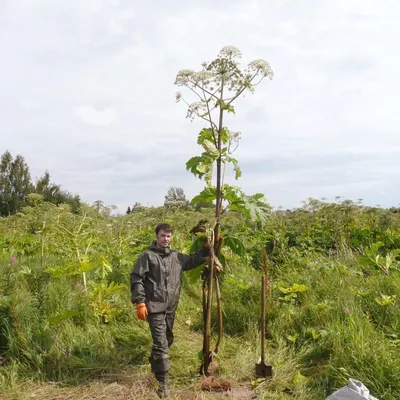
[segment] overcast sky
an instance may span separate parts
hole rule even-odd
[[[160,1],[112,0],[0,0],[0,150],[24,155],[34,178],[49,170],[52,180],[89,203],[98,200],[117,205],[122,211],[137,201],[145,205],[161,205],[169,186],[181,186],[190,199],[202,189],[203,183],[185,170],[185,161],[202,151],[195,142],[202,123],[191,123],[187,118],[184,104],[175,104],[175,76],[181,68],[199,69],[202,61],[211,61],[225,45],[234,45],[242,51],[244,65],[253,59],[264,58],[270,63],[275,75],[236,104],[236,116],[229,121],[231,129],[243,132],[240,147],[236,154],[244,173],[239,181],[230,183],[242,186],[246,193],[263,192],[273,207],[294,208],[309,197],[333,199],[338,196],[356,201],[360,197],[366,204],[388,206],[399,205],[400,161],[400,52],[400,3],[396,0],[246,0]]]

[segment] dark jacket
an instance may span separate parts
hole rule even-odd
[[[205,259],[209,254],[209,249],[204,247],[200,249],[197,253],[190,255],[186,255],[168,248],[156,248],[156,241],[151,246],[140,255],[131,274],[131,301],[136,304],[145,303],[147,306],[149,314],[153,313],[169,311],[174,312],[178,306],[181,288],[182,273],[197,267],[204,263]]]

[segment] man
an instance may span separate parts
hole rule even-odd
[[[203,264],[210,251],[207,244],[196,253],[189,256],[170,249],[170,243],[172,239],[173,230],[170,225],[163,223],[156,227],[156,239],[149,248],[140,255],[131,274],[131,301],[135,304],[138,318],[144,321],[147,317],[150,328],[153,342],[151,354],[149,359],[152,371],[159,384],[158,393],[160,397],[168,397],[169,393],[168,386],[168,373],[170,366],[168,352],[174,340],[173,329],[175,314],[179,301],[181,286],[182,272],[190,270]]]

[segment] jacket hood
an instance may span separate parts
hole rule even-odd
[[[171,253],[171,250],[169,246],[164,248],[157,247],[157,242],[155,239],[149,247],[149,250],[161,255],[167,255]]]

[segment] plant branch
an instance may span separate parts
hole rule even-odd
[[[219,97],[215,96],[215,94],[205,89],[204,90],[205,92],[212,97],[213,97],[217,100],[219,99],[217,98]],[[195,86],[201,89],[201,88],[198,84],[194,82],[189,80],[189,83],[191,83]],[[187,87],[189,87],[188,85]]]
[[[256,86],[260,84],[265,78],[265,76],[260,77],[262,78],[256,83],[252,85],[255,86]]]
[[[215,132],[214,126],[216,127],[215,123],[212,120],[210,108],[207,100],[205,92],[204,85],[202,87],[204,99],[206,103],[207,107],[207,111],[209,116],[210,121],[210,125],[212,132],[214,143],[214,144],[217,149],[217,139],[214,132]]]
[[[237,140],[236,147],[235,146],[234,150],[231,150],[232,139],[231,141],[230,139],[228,146],[228,154],[233,154],[237,149],[239,145],[239,140]]]
[[[200,118],[210,123],[210,124],[214,124],[215,126],[216,127],[216,126],[213,121],[209,120],[211,119],[206,118],[202,115],[201,115],[196,112],[196,115]],[[214,130],[216,128],[211,128]]]
[[[202,100],[203,100],[203,99],[198,92],[195,91],[192,87],[188,86],[185,87],[187,87],[194,93]]]
[[[227,103],[229,105],[238,97],[248,88],[244,86],[231,100]],[[249,83],[251,83],[253,79],[257,76],[258,72],[256,72],[249,81]]]

